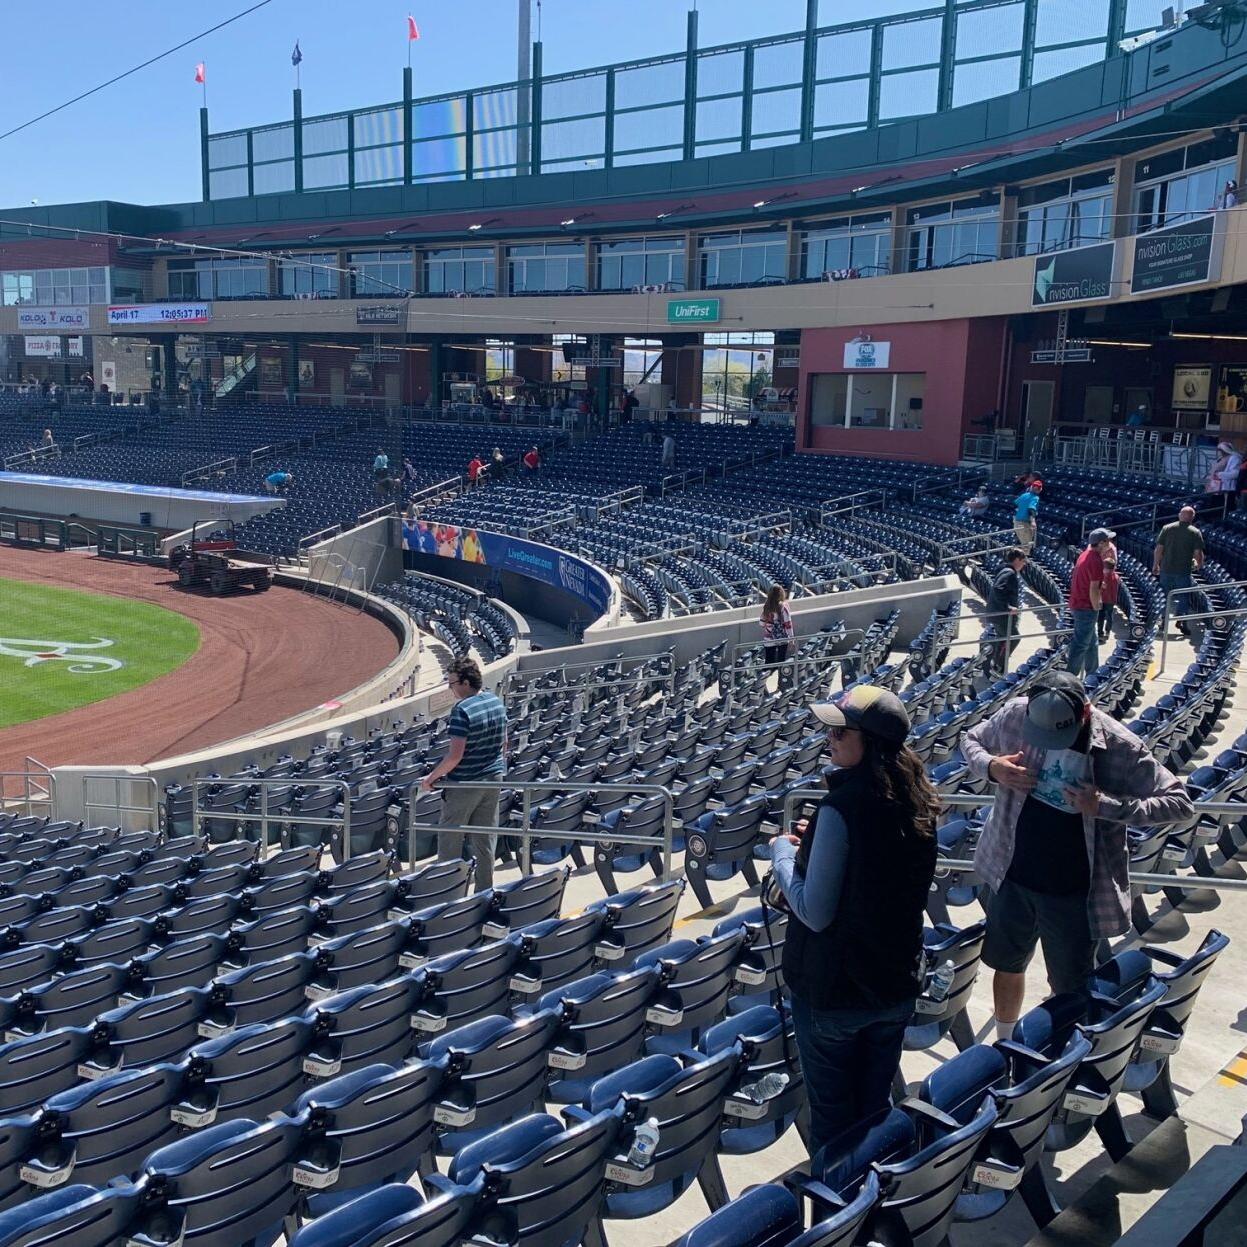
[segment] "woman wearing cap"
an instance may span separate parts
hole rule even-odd
[[[938,800],[919,759],[905,744],[910,725],[904,705],[890,691],[863,685],[811,710],[829,729],[829,754],[836,768],[827,774],[827,791],[813,823],[772,841],[773,874],[791,914],[783,954],[783,975],[791,992],[793,1019],[811,1113],[811,1149],[818,1150],[840,1131],[889,1107],[891,1082],[899,1066],[905,1029],[924,983],[923,914],[935,868]]]

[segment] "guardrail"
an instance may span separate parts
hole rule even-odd
[[[1209,593],[1231,588],[1241,588],[1247,585],[1247,579],[1233,582],[1197,585],[1171,590],[1166,593],[1161,622],[1161,653],[1159,666],[1152,678],[1157,679],[1166,669],[1169,638],[1169,620],[1174,617],[1181,623],[1212,621],[1213,629],[1219,631],[1228,628],[1230,619],[1247,615],[1247,607],[1221,608],[1197,614],[1176,614],[1172,607],[1172,600],[1178,597],[1198,595],[1207,599]]]
[[[730,715],[733,709],[737,679],[737,673],[753,675],[758,672],[782,671],[787,667],[792,667],[794,683],[801,668],[837,667],[860,657],[852,650],[830,655],[795,656],[771,663],[751,663],[746,666],[731,665],[720,672],[720,685],[727,681],[727,687],[724,692],[725,713]],[[855,634],[860,638],[866,636],[863,629],[853,629],[846,633],[846,638]],[[744,648],[756,648],[766,642],[754,642],[734,647],[738,650]]]
[[[310,779],[297,777],[225,779],[192,779],[192,833],[200,836],[202,819],[213,819],[259,825],[258,839],[265,849],[270,845],[269,826],[293,822],[304,826],[325,827],[339,831],[341,836],[340,860],[349,860],[351,852],[350,830],[351,824],[351,791],[348,781],[337,779]],[[342,812],[340,816],[306,816],[294,811],[269,810],[268,789],[279,787],[291,788],[296,786],[305,789],[333,789],[342,795]],[[200,791],[208,787],[236,786],[259,787],[260,809],[255,812],[228,809],[216,810],[200,807]]]
[[[48,445],[35,447],[5,458],[4,463],[5,470],[12,470],[25,466],[32,465],[40,461],[61,458],[62,451],[59,444],[54,443]]]
[[[826,527],[828,519],[845,514],[854,514],[859,510],[885,506],[894,496],[893,491],[881,490],[867,490],[826,500],[819,504],[820,523]]]
[[[98,554],[105,556],[144,558],[153,558],[159,556],[161,541],[159,533],[153,529],[134,529],[102,524],[97,529],[95,538]]]
[[[124,816],[130,814],[142,815],[149,826],[130,830],[161,830],[161,815],[158,784],[153,776],[97,773],[82,774],[83,816],[86,823],[91,826],[96,816],[92,811],[99,811],[100,820],[112,823],[114,815],[119,826],[129,822]],[[123,798],[122,784],[135,785],[138,791],[150,794],[150,800],[139,804]],[[92,800],[93,784],[111,785],[112,799]]]
[[[39,816],[37,809],[50,818],[55,815],[55,790],[54,777],[46,768],[42,770],[0,771],[0,813],[12,813],[16,810],[27,816]],[[15,785],[9,781],[19,781]]]
[[[222,475],[238,471],[238,457],[227,457],[184,472],[181,479],[181,484],[185,486],[201,480],[205,480],[214,475]]]
[[[1205,890],[1247,892],[1247,878],[1234,878],[1151,873],[1130,871],[1128,877],[1130,883],[1148,887],[1195,891]],[[782,827],[790,826],[797,805],[810,805],[826,796],[826,788],[806,787],[791,790],[786,793],[782,809]],[[996,799],[994,794],[940,794],[939,799],[947,811],[962,808],[976,809],[993,805]],[[1236,814],[1241,818],[1247,818],[1247,802],[1194,802],[1195,812],[1200,815]],[[937,861],[937,871],[975,870],[974,859],[941,858]]]
[[[553,780],[511,782],[503,781],[472,781],[461,786],[520,794],[521,800],[521,826],[477,827],[416,822],[415,810],[421,790],[419,781],[407,789],[408,824],[407,829],[408,869],[415,869],[417,833],[459,832],[465,836],[508,836],[521,839],[521,871],[531,873],[532,840],[564,840],[593,845],[624,845],[654,849],[661,848],[663,865],[662,877],[664,881],[672,877],[674,796],[666,786],[612,782],[591,784]],[[533,794],[568,794],[577,792],[612,792],[638,798],[662,796],[664,808],[662,838],[578,829],[566,832],[532,827]]]

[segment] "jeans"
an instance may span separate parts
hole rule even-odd
[[[1161,587],[1166,595],[1166,619],[1170,615],[1179,620],[1184,614],[1189,613],[1189,594],[1179,594],[1170,600],[1167,595],[1174,589],[1188,589],[1193,585],[1191,573],[1166,573],[1162,572],[1159,577]]]
[[[1010,613],[990,614],[984,617],[984,622],[992,625],[1000,639],[991,643],[990,649],[992,669],[1001,674],[1006,672],[1009,659],[1020,643],[1017,616]]]
[[[457,785],[452,783],[445,786],[440,823],[445,827],[498,827],[500,789],[479,788],[467,783]],[[480,891],[492,887],[497,838],[496,834],[472,834],[470,847],[476,866],[473,890]],[[463,851],[464,831],[442,831],[438,832],[438,860],[461,860]]]
[[[900,1065],[905,1029],[913,1013],[913,1000],[885,1008],[816,1010],[794,995],[791,1009],[811,1119],[811,1155],[844,1130],[891,1106],[891,1084]]]
[[[1105,643],[1111,634],[1115,607],[1113,604],[1103,604],[1099,611],[1097,625],[1100,640]]]
[[[1099,668],[1099,657],[1096,628],[1098,611],[1091,609],[1074,609],[1072,613],[1072,635],[1069,640],[1068,659],[1068,669],[1073,675],[1090,674]]]

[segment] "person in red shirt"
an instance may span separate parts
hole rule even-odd
[[[478,485],[480,476],[484,465],[479,456],[474,454],[473,459],[468,463],[467,471],[469,486],[474,488]]]
[[[524,467],[527,472],[534,473],[540,468],[540,458],[537,446],[532,446],[524,455],[522,460]]]
[[[1104,575],[1103,558],[1111,550],[1115,532],[1098,527],[1088,536],[1088,545],[1076,562],[1071,581],[1068,603],[1072,618],[1072,634],[1069,639],[1067,662],[1069,671],[1074,675],[1089,674],[1098,669],[1097,621],[1101,607]]]
[[[1120,575],[1117,570],[1117,551],[1115,545],[1110,544],[1108,551],[1102,558],[1104,577],[1101,583],[1101,599],[1102,603],[1098,616],[1097,630],[1099,643],[1106,643],[1110,638],[1114,612],[1119,599],[1120,587]]]

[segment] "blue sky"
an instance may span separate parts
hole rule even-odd
[[[268,6],[124,81],[0,143],[0,207],[106,199],[152,204],[200,198],[198,115],[200,89],[192,83],[195,62],[207,63],[210,121],[213,132],[288,118],[293,77],[289,56],[296,37],[301,44],[305,115],[401,99],[401,72],[406,60],[406,14],[414,13],[423,37],[412,49],[417,96],[514,79],[516,0],[270,0]],[[0,80],[0,132],[246,8],[249,0],[201,0],[194,4],[157,0],[126,0],[121,6],[89,0],[63,0],[57,5],[5,3],[2,21],[6,54]],[[689,0],[541,0],[541,21],[545,70],[555,73],[682,48]],[[802,28],[805,0],[698,0],[702,46]],[[821,24],[929,7],[925,0],[822,0]]]

